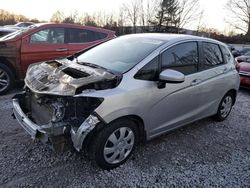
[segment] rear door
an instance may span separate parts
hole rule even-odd
[[[226,52],[228,50],[222,48],[226,48],[217,44],[215,43],[202,41],[201,44],[203,50],[202,51],[201,72],[202,70],[202,81],[206,86],[207,97],[206,99],[209,104],[210,104],[210,108],[208,110],[212,113],[216,113],[218,107],[218,103],[220,102],[222,98],[230,89],[230,85],[233,85],[227,83],[230,82],[234,83],[232,75],[231,67],[227,65],[228,58],[232,58],[232,56]]]
[[[22,67],[25,72],[26,70],[30,64],[42,61],[54,59],[67,56],[68,53],[67,44],[65,44],[65,29],[62,27],[48,27],[35,32],[28,36],[23,38],[22,42],[21,53],[21,57]]]

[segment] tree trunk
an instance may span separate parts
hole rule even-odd
[[[250,21],[249,19],[248,26],[246,36],[250,37]]]

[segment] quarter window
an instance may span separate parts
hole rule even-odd
[[[158,58],[159,60],[158,56],[157,56],[142,68],[138,71],[134,77],[136,79],[146,80],[153,81],[157,81],[158,79],[159,72],[158,71],[158,61],[159,63]]]
[[[62,28],[51,28],[47,29],[41,30],[31,35],[30,43],[60,43],[64,43],[64,29]]]
[[[184,42],[186,43],[179,44],[168,49],[162,54],[162,70],[169,69],[173,69],[181,72],[185,75],[191,74],[197,72],[198,68],[198,49],[197,42]]]
[[[216,44],[205,42],[202,43],[204,54],[204,59],[203,57],[204,63],[204,69],[212,68],[213,67],[218,65],[223,64],[223,60],[221,52],[219,46]]]
[[[226,47],[222,46],[221,47],[222,52],[224,55],[224,59],[225,63],[233,62],[234,60],[233,56],[232,55]]]

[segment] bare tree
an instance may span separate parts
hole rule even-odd
[[[146,5],[146,13],[145,11],[147,26],[149,27],[152,23],[153,19],[155,16],[157,12],[157,8],[159,7],[159,0],[147,0]]]
[[[200,6],[199,1],[201,0],[178,0],[179,2],[178,14],[179,16],[179,21],[177,25],[177,27],[182,28],[198,20],[201,21],[200,18],[202,18],[203,14],[203,10],[200,9]]]
[[[228,10],[230,14],[228,21],[227,19],[226,21],[232,26],[238,30],[240,30],[247,33],[245,34],[248,36],[250,36],[250,0],[228,0],[226,7]]]
[[[52,14],[54,15],[52,15],[50,20],[51,22],[60,23],[65,19],[65,15],[63,14],[64,13],[58,10],[54,13]]]
[[[145,30],[146,26],[148,30],[149,28],[149,26],[152,25],[152,22],[157,13],[157,9],[159,6],[160,5],[159,0],[140,0],[139,3],[140,10],[139,21],[141,27],[142,25]]]
[[[136,33],[136,25],[137,25],[140,14],[140,7],[141,3],[140,1],[142,0],[131,0],[127,3],[123,4],[124,10],[126,11],[128,18],[132,24],[133,26],[134,33]]]

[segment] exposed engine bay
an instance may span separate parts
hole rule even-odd
[[[106,69],[96,68],[79,64],[65,59],[60,61],[50,61],[39,64],[36,64],[29,67],[25,80],[26,86],[36,93],[45,94],[59,95],[70,96],[78,94],[87,89],[92,89],[99,90],[108,89],[116,87],[119,83],[121,79],[121,75],[116,75],[107,71]]]
[[[96,68],[80,65],[76,63],[72,63],[53,61],[33,65],[28,69],[26,78],[25,79],[26,87],[22,94],[18,94],[13,97],[14,115],[21,125],[34,139],[37,138],[45,142],[52,141],[54,137],[70,135],[76,149],[80,151],[82,142],[90,131],[94,128],[96,124],[100,122],[98,115],[93,111],[103,102],[103,98],[81,96],[80,93],[88,91],[110,89],[116,87],[119,83],[121,78],[117,75],[110,73],[104,69]]]

